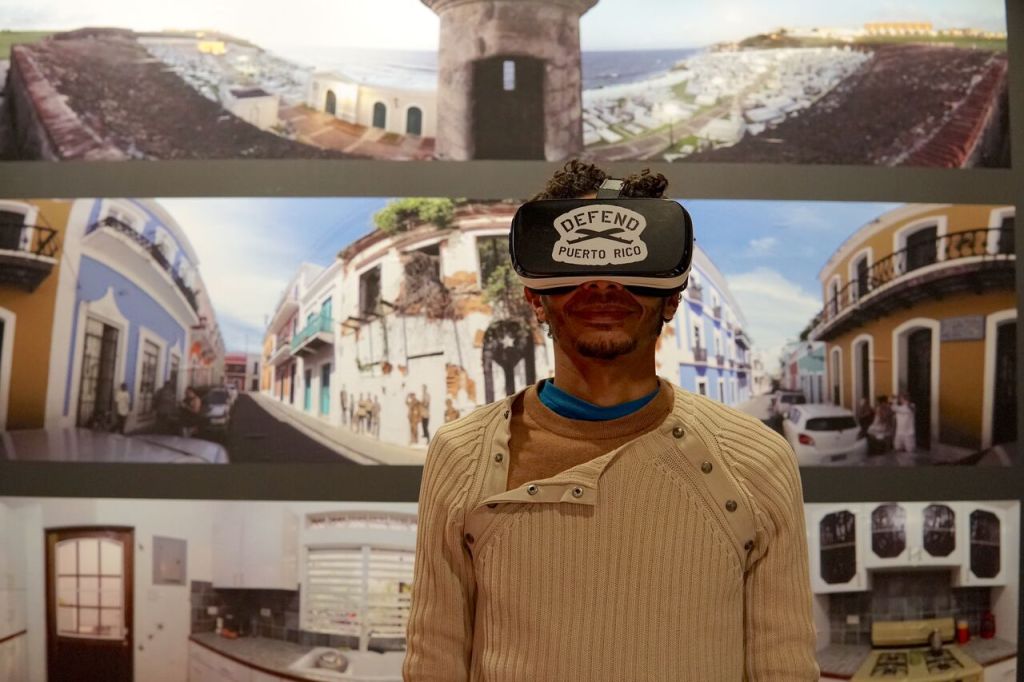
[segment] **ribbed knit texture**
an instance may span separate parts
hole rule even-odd
[[[495,508],[493,519],[470,547],[464,537],[467,516],[478,514],[495,438],[507,424],[508,400],[489,405],[439,430],[428,453],[421,492],[417,554],[404,676],[410,682],[578,680],[582,681],[809,682],[817,680],[801,489],[794,457],[786,442],[755,420],[712,401],[676,389],[670,419],[693,430],[738,487],[738,502],[751,508],[756,526],[755,546],[749,557],[740,557],[721,510],[710,507],[698,472],[682,457],[670,429],[656,428],[628,443],[617,453],[577,468],[602,466],[595,503],[504,503]]]
[[[530,386],[514,404],[511,420],[510,465],[507,487],[511,489],[530,481],[549,477],[583,463],[623,445],[660,424],[672,409],[674,399],[671,391],[661,391],[649,402],[637,411],[625,416],[605,421],[583,421],[560,416],[543,404],[536,386]]]

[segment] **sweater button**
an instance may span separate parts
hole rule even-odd
[[[464,537],[467,544],[472,544],[476,541],[473,535],[469,533],[466,533]]]
[[[495,462],[499,463],[503,461],[503,453],[498,453],[494,454],[494,458]]]
[[[672,429],[672,433],[675,438],[683,438],[685,435],[685,429],[681,426],[677,426]]]
[[[539,491],[539,487],[538,486],[534,484],[529,484],[526,489],[528,494],[530,495],[534,495]]]
[[[710,474],[713,469],[712,463],[708,461],[704,461],[701,465],[701,471],[705,474]]]
[[[753,549],[754,545],[754,541],[752,540],[748,540],[744,545],[744,549],[748,552],[749,552]]]
[[[582,497],[584,493],[584,489],[578,486],[573,488],[572,493],[573,497],[578,498]]]
[[[730,512],[735,512],[737,508],[737,503],[733,500],[727,500],[725,504],[726,510]]]

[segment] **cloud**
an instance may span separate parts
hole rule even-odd
[[[774,369],[782,348],[786,343],[797,339],[810,320],[822,309],[823,303],[819,296],[808,292],[776,271],[763,266],[748,272],[726,276],[728,286],[747,321],[747,331],[753,339],[754,350],[763,352],[769,368]]]
[[[778,239],[774,237],[763,237],[765,238],[754,239],[750,241],[748,245],[749,249],[749,254],[755,256],[763,256],[772,254],[778,244]]]

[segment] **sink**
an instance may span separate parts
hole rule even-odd
[[[290,665],[289,670],[325,682],[402,682],[401,672],[405,651],[378,653],[337,649],[326,647],[315,647]],[[318,667],[317,662],[320,656],[328,652],[338,652],[348,660],[348,668],[343,672]]]

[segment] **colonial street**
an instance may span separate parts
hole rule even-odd
[[[356,434],[345,428],[334,427],[280,404],[265,395],[241,393],[231,409],[231,421],[224,444],[232,463],[261,462],[335,462],[345,464],[422,464],[425,451],[393,445],[364,435]]]

